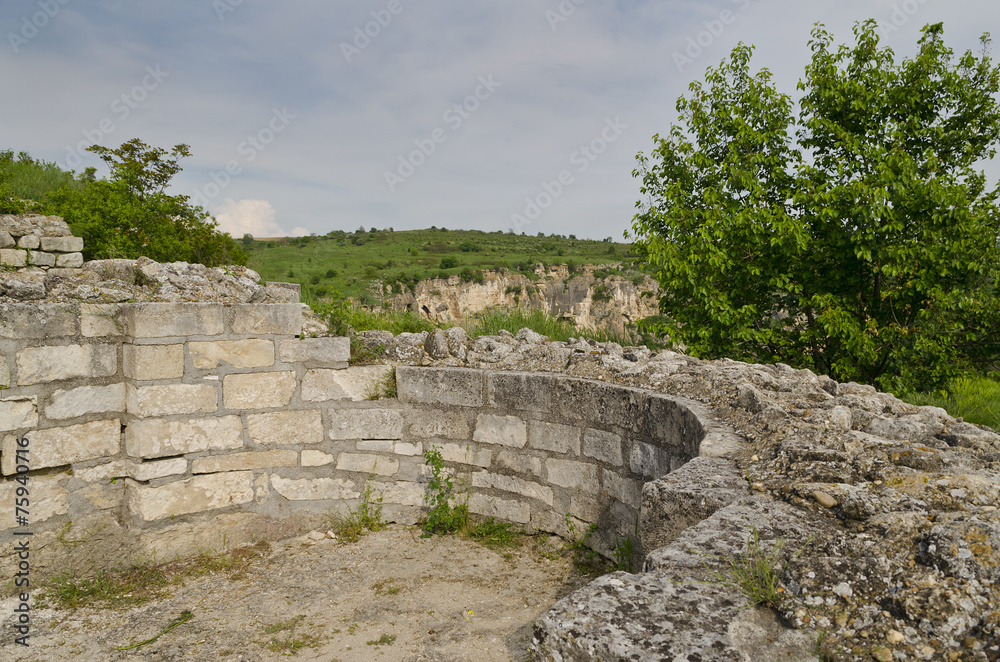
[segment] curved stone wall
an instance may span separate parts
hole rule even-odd
[[[280,538],[322,525],[328,512],[356,506],[366,481],[372,481],[389,520],[411,523],[420,519],[428,476],[422,453],[439,447],[473,513],[501,518],[535,529],[580,537],[594,524],[598,525],[588,543],[607,555],[619,537],[635,532],[643,483],[672,471],[699,454],[723,455],[736,439],[709,419],[701,405],[637,389],[555,375],[402,366],[397,369],[398,398],[369,400],[389,366],[348,367],[349,342],[344,338],[299,338],[302,311],[298,305],[151,304],[73,306],[36,304],[5,305],[0,313],[0,404],[0,503],[14,504],[19,471],[28,473],[31,503],[26,529],[15,521],[12,507],[0,510],[0,545],[12,544],[20,531],[30,530],[39,552],[32,558],[36,580],[71,565],[82,570],[132,561],[137,556],[164,558],[266,538]],[[11,571],[9,555],[0,562],[0,574]]]

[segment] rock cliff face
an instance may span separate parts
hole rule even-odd
[[[656,314],[656,282],[648,276],[603,275],[599,270],[603,267],[587,265],[570,274],[566,265],[558,265],[548,270],[538,269],[535,279],[513,272],[484,272],[483,282],[462,282],[457,275],[447,279],[434,279],[418,283],[412,293],[389,295],[392,307],[399,310],[411,310],[436,321],[459,322],[474,314],[496,308],[518,308],[543,310],[554,316],[572,320],[578,326],[591,329],[606,328],[619,332],[639,319]]]

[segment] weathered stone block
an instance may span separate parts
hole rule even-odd
[[[563,377],[554,375],[497,372],[487,375],[488,403],[493,407],[526,411],[547,412],[551,410],[551,399],[555,386]]]
[[[40,236],[33,234],[27,234],[17,239],[17,246],[20,248],[34,251],[40,248]]]
[[[650,478],[659,478],[671,472],[671,454],[660,448],[644,442],[632,442],[629,463],[630,469],[635,473]],[[681,461],[688,459],[684,457]]]
[[[460,368],[428,368],[409,366],[397,366],[397,390],[399,399],[404,402],[440,404],[473,407],[481,407],[484,402],[484,391],[483,374],[480,370]]]
[[[288,406],[296,387],[295,373],[290,372],[275,372],[240,374],[230,374],[223,378],[223,398],[226,409],[258,409]]]
[[[321,337],[323,338],[284,339],[279,342],[279,357],[282,362],[300,362],[310,364],[316,367],[346,367],[350,357],[350,339],[345,337]]]
[[[597,465],[569,460],[551,458],[546,460],[547,478],[549,483],[594,494],[599,492],[599,471]]]
[[[617,434],[594,429],[586,429],[583,435],[583,454],[614,466],[619,466],[623,465],[622,450],[622,437]]]
[[[520,501],[509,500],[473,493],[469,499],[469,511],[476,514],[521,524],[528,524],[531,514],[529,505]]]
[[[527,442],[526,424],[522,419],[512,416],[485,414],[480,414],[477,418],[476,426],[473,436],[474,441],[484,443],[495,444],[517,448],[523,448]]]
[[[413,443],[401,442],[395,442],[392,449],[393,453],[398,455],[411,457],[423,455],[423,444],[420,442]]]
[[[554,381],[551,397],[551,410],[560,412],[564,416],[585,420],[591,419],[598,413],[603,424],[626,429],[634,429],[641,421],[648,396],[645,392],[600,382],[568,378],[561,378]]]
[[[239,416],[225,416],[221,417],[206,417],[184,420],[147,419],[134,421],[126,427],[125,438],[126,451],[129,456],[136,457],[149,458],[200,452],[211,449],[216,450],[236,449],[243,446],[242,422]]]
[[[300,464],[304,467],[313,467],[324,466],[333,463],[336,458],[331,454],[316,450],[303,450],[300,455]]]
[[[223,473],[199,476],[158,487],[148,487],[129,479],[127,483],[127,501],[130,511],[145,521],[154,521],[187,514],[212,510],[248,503],[255,497],[252,486],[253,471]]]
[[[395,369],[391,366],[360,366],[343,369],[315,369],[307,371],[302,381],[302,399],[306,401],[318,401],[341,400],[364,401],[377,389],[379,383]]]
[[[0,249],[0,266],[6,265],[20,268],[27,266],[27,251],[18,249]]]
[[[80,424],[71,426],[33,431],[27,435],[30,443],[29,464],[32,470],[67,465],[78,462],[116,455],[120,450],[121,442],[120,419],[114,419]],[[15,473],[15,450],[18,436],[11,434],[4,437],[2,449],[2,471],[6,476]]]
[[[182,377],[184,372],[184,348],[182,344],[160,345],[138,345],[124,344],[123,349],[123,365],[124,373],[127,378],[139,381],[174,379]]]
[[[81,377],[104,377],[114,375],[117,371],[117,357],[116,346],[100,344],[98,345],[79,345],[30,347],[17,352],[16,359],[19,385],[27,385]]]
[[[224,317],[224,305],[217,303],[146,303],[125,305],[123,309],[123,319],[126,335],[135,338],[157,338],[179,336],[207,336],[223,334],[225,328]]]
[[[553,503],[553,492],[551,488],[530,481],[526,481],[517,477],[485,472],[477,472],[472,475],[472,486],[478,488],[491,488],[514,493],[543,502],[551,507]]]
[[[122,335],[124,328],[117,318],[120,308],[119,304],[80,304],[80,324],[82,336],[90,338],[104,338]]]
[[[377,497],[381,497],[383,503],[417,507],[423,505],[425,492],[425,488],[422,484],[414,482],[397,480],[395,483],[379,483],[375,484],[374,490]]]
[[[749,494],[747,484],[732,460],[700,457],[693,459],[672,473],[660,479],[645,484],[642,489],[642,501],[640,517],[640,534],[644,549],[651,551],[669,544],[679,537],[687,528],[706,519],[718,510]]]
[[[331,500],[348,500],[360,497],[360,493],[355,488],[354,481],[329,478],[305,479],[288,479],[275,475],[270,476],[271,485],[278,494],[291,501]]]
[[[141,462],[142,463],[128,462],[126,470],[129,476],[135,480],[145,482],[158,478],[174,475],[186,474],[188,462],[183,458],[175,458],[165,460]]]
[[[388,476],[395,475],[399,468],[399,461],[375,455],[348,453],[339,453],[336,468],[338,470],[358,472]]]
[[[127,387],[127,412],[140,417],[150,417],[182,414],[215,412],[218,408],[218,389],[212,385],[188,384],[172,384],[134,387]]]
[[[244,368],[267,367],[274,365],[274,344],[272,340],[256,339],[247,339],[243,340],[223,341],[190,342],[188,346],[193,362],[194,369],[214,369],[225,363],[235,368]]]
[[[320,411],[316,410],[284,411],[247,415],[249,433],[254,442],[259,445],[277,445],[310,444],[318,443],[324,441],[324,434]]]
[[[36,427],[38,423],[37,396],[14,396],[4,398],[0,397],[0,431],[8,431],[28,429]]]
[[[5,229],[0,229],[0,249],[5,249],[10,248],[16,245],[16,243],[12,236]]]
[[[59,476],[32,476],[28,484],[30,504],[29,509],[29,523],[33,525],[59,515],[68,514],[68,492],[63,486],[69,476],[61,475]],[[23,486],[13,481],[2,481],[0,485],[0,503],[5,504],[4,508],[0,509],[0,531],[17,527],[15,506],[18,488]]]
[[[581,430],[573,426],[530,420],[528,424],[528,440],[531,447],[550,452],[580,454],[581,442]]]
[[[0,337],[22,339],[48,339],[63,336],[74,336],[78,329],[78,315],[75,309],[63,304],[0,303]]]
[[[643,484],[641,481],[623,477],[612,471],[605,469],[602,473],[602,482],[604,491],[612,498],[638,511],[641,505],[641,496]]]
[[[58,390],[53,393],[48,404],[45,408],[45,416],[50,419],[67,419],[90,414],[112,412],[124,413],[126,408],[126,389],[123,383],[100,387],[92,387],[86,386],[68,390]]]
[[[445,461],[489,468],[492,460],[492,451],[488,449],[480,449],[471,444],[462,444],[446,443],[440,445],[434,444],[430,444],[440,450],[442,457]]]
[[[407,418],[410,435],[420,438],[435,438],[468,439],[470,435],[470,430],[466,416],[462,413],[437,410],[429,411],[411,411]]]
[[[30,251],[28,257],[28,264],[32,266],[43,267],[54,267],[56,264],[56,256],[53,254],[40,251]]]
[[[84,262],[83,254],[79,252],[71,253],[61,254],[55,255],[55,266],[59,268],[79,268],[83,266]]]
[[[355,448],[360,451],[379,452],[392,452],[395,441],[391,440],[365,440],[363,441],[359,441],[355,444]]]
[[[302,324],[302,312],[300,304],[243,304],[226,307],[226,326],[231,333],[245,335],[276,335],[295,336],[301,334]]]
[[[223,455],[200,457],[193,460],[192,465],[192,474],[213,473],[282,467],[292,467],[298,465],[298,452],[293,450],[274,450],[262,452],[247,452]]]
[[[6,387],[10,385],[11,378],[9,366],[7,360],[2,356],[0,356],[0,386]]]
[[[44,251],[63,253],[78,253],[82,251],[84,246],[84,242],[83,238],[74,236],[65,236],[63,237],[41,237],[40,247]]]
[[[384,409],[359,409],[355,410],[343,410],[331,412],[331,421],[329,437],[334,440],[359,439],[398,439],[402,438],[403,418],[401,411]]]
[[[541,476],[543,467],[542,459],[538,457],[524,454],[523,451],[511,451],[503,450],[496,457],[497,469],[504,469],[513,471],[524,474],[532,474],[536,476]]]
[[[596,499],[588,495],[579,494],[575,494],[571,496],[569,512],[571,516],[581,520],[589,524],[597,522],[600,518],[602,509],[600,502]]]

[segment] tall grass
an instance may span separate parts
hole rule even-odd
[[[949,383],[946,390],[929,393],[905,393],[899,394],[900,399],[915,405],[941,407],[953,416],[962,418],[968,422],[984,425],[1000,431],[1000,381],[983,376],[968,376],[955,379]]]

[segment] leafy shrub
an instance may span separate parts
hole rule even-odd
[[[441,270],[448,269],[457,268],[460,264],[458,258],[451,256],[446,256],[441,259],[439,266]]]

